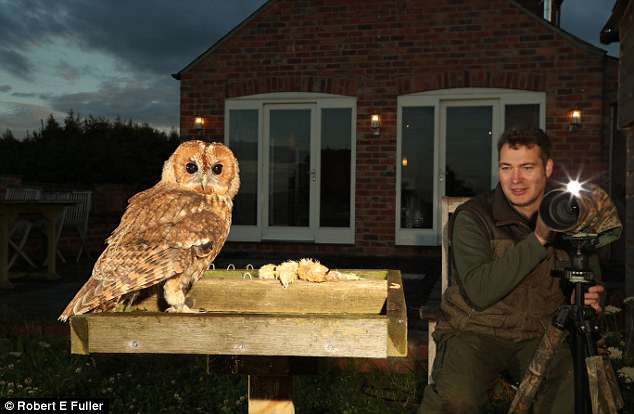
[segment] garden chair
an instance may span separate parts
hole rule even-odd
[[[42,194],[42,199],[48,201],[71,200],[72,194],[71,192],[55,191],[47,191]],[[59,246],[59,240],[63,229],[66,216],[66,212],[67,208],[57,219],[55,227],[56,231],[55,237],[57,242],[58,243],[55,245]],[[67,263],[59,248],[58,247],[56,253],[62,263]],[[48,261],[48,257],[46,257],[43,262],[44,266]]]
[[[441,298],[450,283],[450,258],[449,253],[450,243],[448,229],[450,214],[453,214],[458,206],[470,199],[467,197],[451,197],[443,196],[441,202],[441,237],[442,243],[441,276]],[[421,309],[421,316],[428,321],[428,383],[432,385],[432,369],[436,354],[436,345],[432,336],[435,330],[438,317],[439,309],[434,312],[429,312],[425,309]]]
[[[76,258],[77,263],[84,252],[88,258],[92,259],[87,247],[87,240],[88,220],[92,202],[92,191],[73,191],[59,194],[57,200],[69,200],[78,202],[75,206],[67,207],[65,210],[62,226],[59,227],[58,234],[56,235],[59,247],[59,240],[64,228],[72,227],[79,235],[80,239],[80,245]],[[58,254],[63,262],[66,262],[58,248]]]
[[[8,270],[12,267],[19,255],[33,268],[37,268],[37,266],[26,253],[24,249],[34,224],[31,220],[24,219],[17,220],[9,231],[9,246],[14,249],[14,253],[8,264]],[[6,188],[5,200],[39,200],[41,197],[41,189],[33,188]]]

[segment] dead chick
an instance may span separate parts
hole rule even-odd
[[[323,282],[327,280],[326,275],[329,269],[318,261],[317,260],[304,258],[299,261],[297,274],[299,279],[304,280],[311,282]]]
[[[326,275],[326,280],[328,281],[343,280],[361,280],[361,278],[354,273],[343,273],[336,270],[330,270]]]
[[[258,272],[258,278],[260,279],[267,280],[271,280],[276,279],[276,266],[273,264],[266,264],[261,267],[260,268]]]
[[[276,276],[280,281],[282,285],[286,288],[297,279],[298,262],[290,260],[277,266],[276,271]]]

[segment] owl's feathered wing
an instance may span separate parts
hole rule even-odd
[[[231,201],[215,196],[206,196],[169,187],[161,183],[132,197],[119,225],[108,239],[106,248],[95,264],[91,277],[69,303],[59,319],[65,321],[71,316],[88,312],[112,309],[124,295],[152,286],[187,271],[197,261],[203,260],[208,264],[212,262],[224,244],[231,224]]]

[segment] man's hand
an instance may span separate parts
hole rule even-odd
[[[543,222],[541,218],[538,213],[538,215],[534,232],[535,236],[542,246],[546,244],[549,240],[552,233],[552,230]]]
[[[601,296],[605,290],[604,285],[594,285],[588,289],[584,296],[584,304],[591,307],[598,313],[602,313],[602,307],[600,302]],[[575,294],[573,290],[573,292],[571,300],[574,305],[575,302]]]

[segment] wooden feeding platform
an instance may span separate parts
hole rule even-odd
[[[401,276],[398,270],[340,270],[357,274],[363,280],[314,283],[298,280],[285,290],[277,280],[258,280],[256,270],[210,270],[194,286],[187,296],[190,307],[206,309],[207,313],[193,314],[159,312],[161,297],[155,293],[140,302],[132,312],[115,312],[80,315],[71,318],[71,352],[77,354],[117,353],[229,355],[261,361],[249,378],[249,413],[293,413],[294,408],[290,394],[292,379],[290,370],[275,368],[289,366],[285,361],[290,357],[338,357],[371,358],[405,357],[407,353],[407,317]],[[262,372],[262,366],[270,368],[270,372]],[[245,277],[248,272],[253,278]]]

